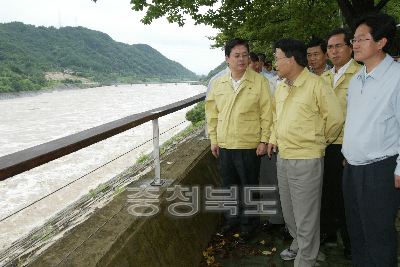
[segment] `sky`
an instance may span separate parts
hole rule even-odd
[[[170,25],[165,17],[153,21],[152,25],[145,25],[140,22],[145,13],[133,11],[129,0],[99,0],[95,3],[89,0],[0,0],[0,23],[17,21],[37,26],[55,27],[80,26],[99,31],[107,34],[116,41],[128,44],[146,44],[152,47],[168,58],[177,62],[199,75],[206,75],[224,60],[224,52],[220,49],[211,49],[210,46],[214,43],[206,37],[217,35],[217,30],[205,25],[194,25],[194,21],[188,17],[184,26],[180,27],[175,23]],[[160,68],[169,67],[160,65]]]

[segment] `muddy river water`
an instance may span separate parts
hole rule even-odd
[[[72,134],[134,114],[153,109],[185,99],[206,91],[206,87],[201,85],[191,85],[187,83],[122,85],[84,89],[47,90],[39,92],[19,93],[18,97],[0,96],[0,157],[12,153]],[[0,220],[35,201],[117,157],[138,146],[152,137],[152,124],[149,122],[76,152],[21,174],[0,182]],[[119,159],[39,202],[0,223],[0,251],[9,246],[12,242],[25,235],[35,227],[40,226],[59,211],[80,198],[96,187],[112,178],[134,164],[139,156],[152,152],[152,142],[148,142]],[[179,124],[179,126],[160,136],[160,143],[164,142],[191,124],[184,119],[189,107],[159,119],[160,134]]]

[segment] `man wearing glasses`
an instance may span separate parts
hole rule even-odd
[[[342,152],[346,160],[344,168],[343,183],[343,191],[347,224],[351,243],[353,266],[380,266],[391,267],[398,266],[397,260],[398,244],[395,223],[400,204],[400,160],[399,156],[400,148],[400,67],[387,52],[393,43],[396,31],[396,24],[394,19],[386,14],[381,13],[364,17],[356,23],[357,27],[352,41],[355,60],[363,62],[364,66],[350,81],[347,98],[347,115],[344,133]]]
[[[344,254],[346,258],[351,259],[351,248],[350,241],[347,230],[342,189],[343,163],[344,158],[341,152],[342,147],[344,130],[342,130],[338,138],[330,145],[325,149],[323,184],[321,206],[321,246],[327,243],[337,241],[337,237],[336,233],[337,229],[335,219],[338,219],[342,240],[345,247]],[[350,41],[353,36],[353,32],[345,28],[339,28],[332,31],[327,38],[327,50],[328,56],[334,65],[333,69],[325,72],[320,76],[331,85],[340,104],[345,117],[347,112],[346,101],[346,96],[349,84],[352,77],[363,68],[351,57],[353,49]]]
[[[212,154],[218,159],[220,163],[223,189],[228,190],[238,187],[239,203],[237,212],[231,213],[225,212],[229,224],[221,229],[220,233],[225,235],[238,228],[242,230],[239,236],[239,243],[245,243],[249,242],[260,221],[259,216],[250,216],[245,214],[244,205],[244,192],[246,187],[259,187],[258,179],[260,170],[260,156],[266,154],[268,141],[270,136],[270,127],[272,122],[271,103],[272,99],[268,79],[249,68],[249,46],[245,40],[237,38],[228,42],[225,47],[225,58],[230,68],[229,72],[216,79],[206,100],[206,114]]]
[[[277,171],[279,191],[284,219],[293,238],[291,246],[280,253],[281,258],[285,260],[295,260],[294,267],[315,266],[320,244],[320,204],[322,188],[322,180],[324,165],[323,159],[326,146],[336,140],[342,128],[344,121],[343,113],[339,103],[330,85],[316,75],[309,72],[307,68],[307,46],[298,40],[283,38],[276,41],[274,46],[275,52],[275,63],[279,77],[285,78],[276,88],[272,106],[273,122],[268,148],[268,155],[271,156],[271,150],[276,153],[279,146],[279,152],[277,156]]]

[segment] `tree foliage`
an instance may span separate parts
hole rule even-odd
[[[199,122],[205,120],[205,105],[204,101],[201,101],[192,109],[187,112],[185,118],[189,121],[194,125]]]
[[[249,40],[251,49],[258,52],[271,53],[274,41],[282,37],[291,37],[307,42],[314,37],[324,38],[333,29],[341,26],[342,22],[339,10],[343,10],[344,26],[348,26],[354,30],[354,20],[360,16],[369,12],[378,12],[382,10],[398,19],[400,18],[400,4],[398,0],[283,0],[154,0],[131,0],[132,9],[138,11],[146,10],[146,14],[141,21],[145,24],[151,24],[153,20],[165,16],[170,23],[176,22],[182,27],[185,22],[185,15],[191,16],[197,24],[203,23],[221,31],[215,36],[209,38],[215,41],[214,47],[223,47],[226,41],[236,37],[240,37]]]

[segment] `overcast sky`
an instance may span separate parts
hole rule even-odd
[[[58,28],[60,23],[62,27],[69,26],[81,26],[106,33],[116,41],[131,44],[148,44],[168,58],[180,63],[185,67],[197,74],[207,74],[224,60],[224,52],[219,49],[209,49],[212,42],[205,36],[213,36],[218,32],[209,26],[199,25],[195,26],[192,20],[188,20],[183,28],[175,24],[169,24],[165,17],[156,20],[150,25],[143,25],[139,20],[144,17],[144,12],[138,12],[131,10],[130,0],[98,0],[96,4],[90,0],[0,0],[0,23],[17,21],[38,26],[53,26]],[[160,68],[169,68],[161,65]]]

